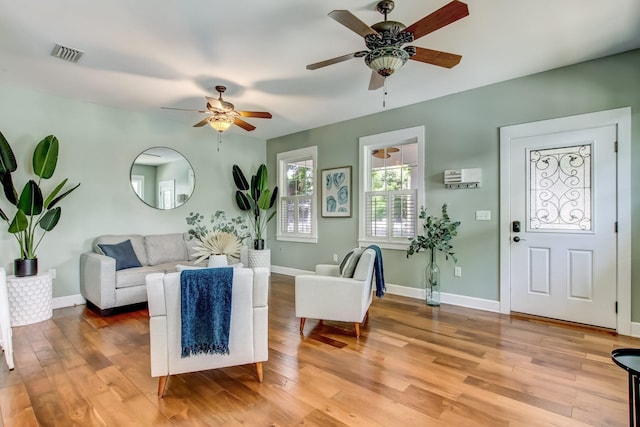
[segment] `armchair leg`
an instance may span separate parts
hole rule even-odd
[[[356,322],[354,323],[355,329],[356,337],[360,338],[360,323]]]
[[[300,326],[299,330],[301,335],[303,334],[303,329],[305,324],[306,318],[302,317],[301,319],[300,317]]]
[[[167,375],[168,376],[163,376],[159,377],[158,390],[158,395],[159,397],[163,397],[166,386],[167,381],[169,376]]]
[[[367,311],[364,318],[363,323],[363,325],[366,325],[368,323],[369,317],[369,310],[367,310]]]
[[[263,366],[262,362],[256,362],[256,369],[259,382],[263,382]]]

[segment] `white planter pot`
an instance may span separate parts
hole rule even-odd
[[[266,267],[270,270],[270,249],[266,249],[260,250],[248,249],[248,265],[250,268],[259,267]]]
[[[226,255],[211,255],[209,258],[208,263],[208,267],[223,267],[228,265],[228,260]]]
[[[12,327],[28,325],[50,319],[52,315],[52,275],[48,273],[39,275],[23,277],[7,276],[7,288],[9,300],[9,308],[11,323]]]

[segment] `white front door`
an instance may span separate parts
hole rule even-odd
[[[536,315],[616,329],[616,313],[615,309],[617,285],[616,196],[616,158],[615,145],[617,129],[615,125],[587,129],[511,139],[510,164],[510,266],[511,310]]]
[[[168,180],[164,181],[160,181],[158,187],[158,208],[163,209],[173,209],[175,206],[175,180]]]

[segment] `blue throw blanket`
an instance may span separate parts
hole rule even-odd
[[[231,314],[233,267],[223,267],[182,271],[180,278],[181,284],[181,343],[182,347],[181,358],[199,354],[229,354],[229,335]]]
[[[374,270],[376,285],[376,297],[382,298],[386,289],[384,278],[383,263],[381,250],[379,246],[375,245],[371,245],[366,248],[368,249],[372,249],[376,252],[376,256],[374,262]]]

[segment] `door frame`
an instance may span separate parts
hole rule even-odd
[[[511,306],[510,260],[511,255],[510,208],[511,144],[514,139],[523,137],[543,135],[611,125],[617,125],[618,152],[617,159],[617,220],[618,224],[617,243],[617,294],[618,308],[616,329],[619,334],[631,335],[631,170],[631,107],[622,108],[507,126],[500,128],[500,210],[499,232],[500,268],[500,313],[510,314]]]

